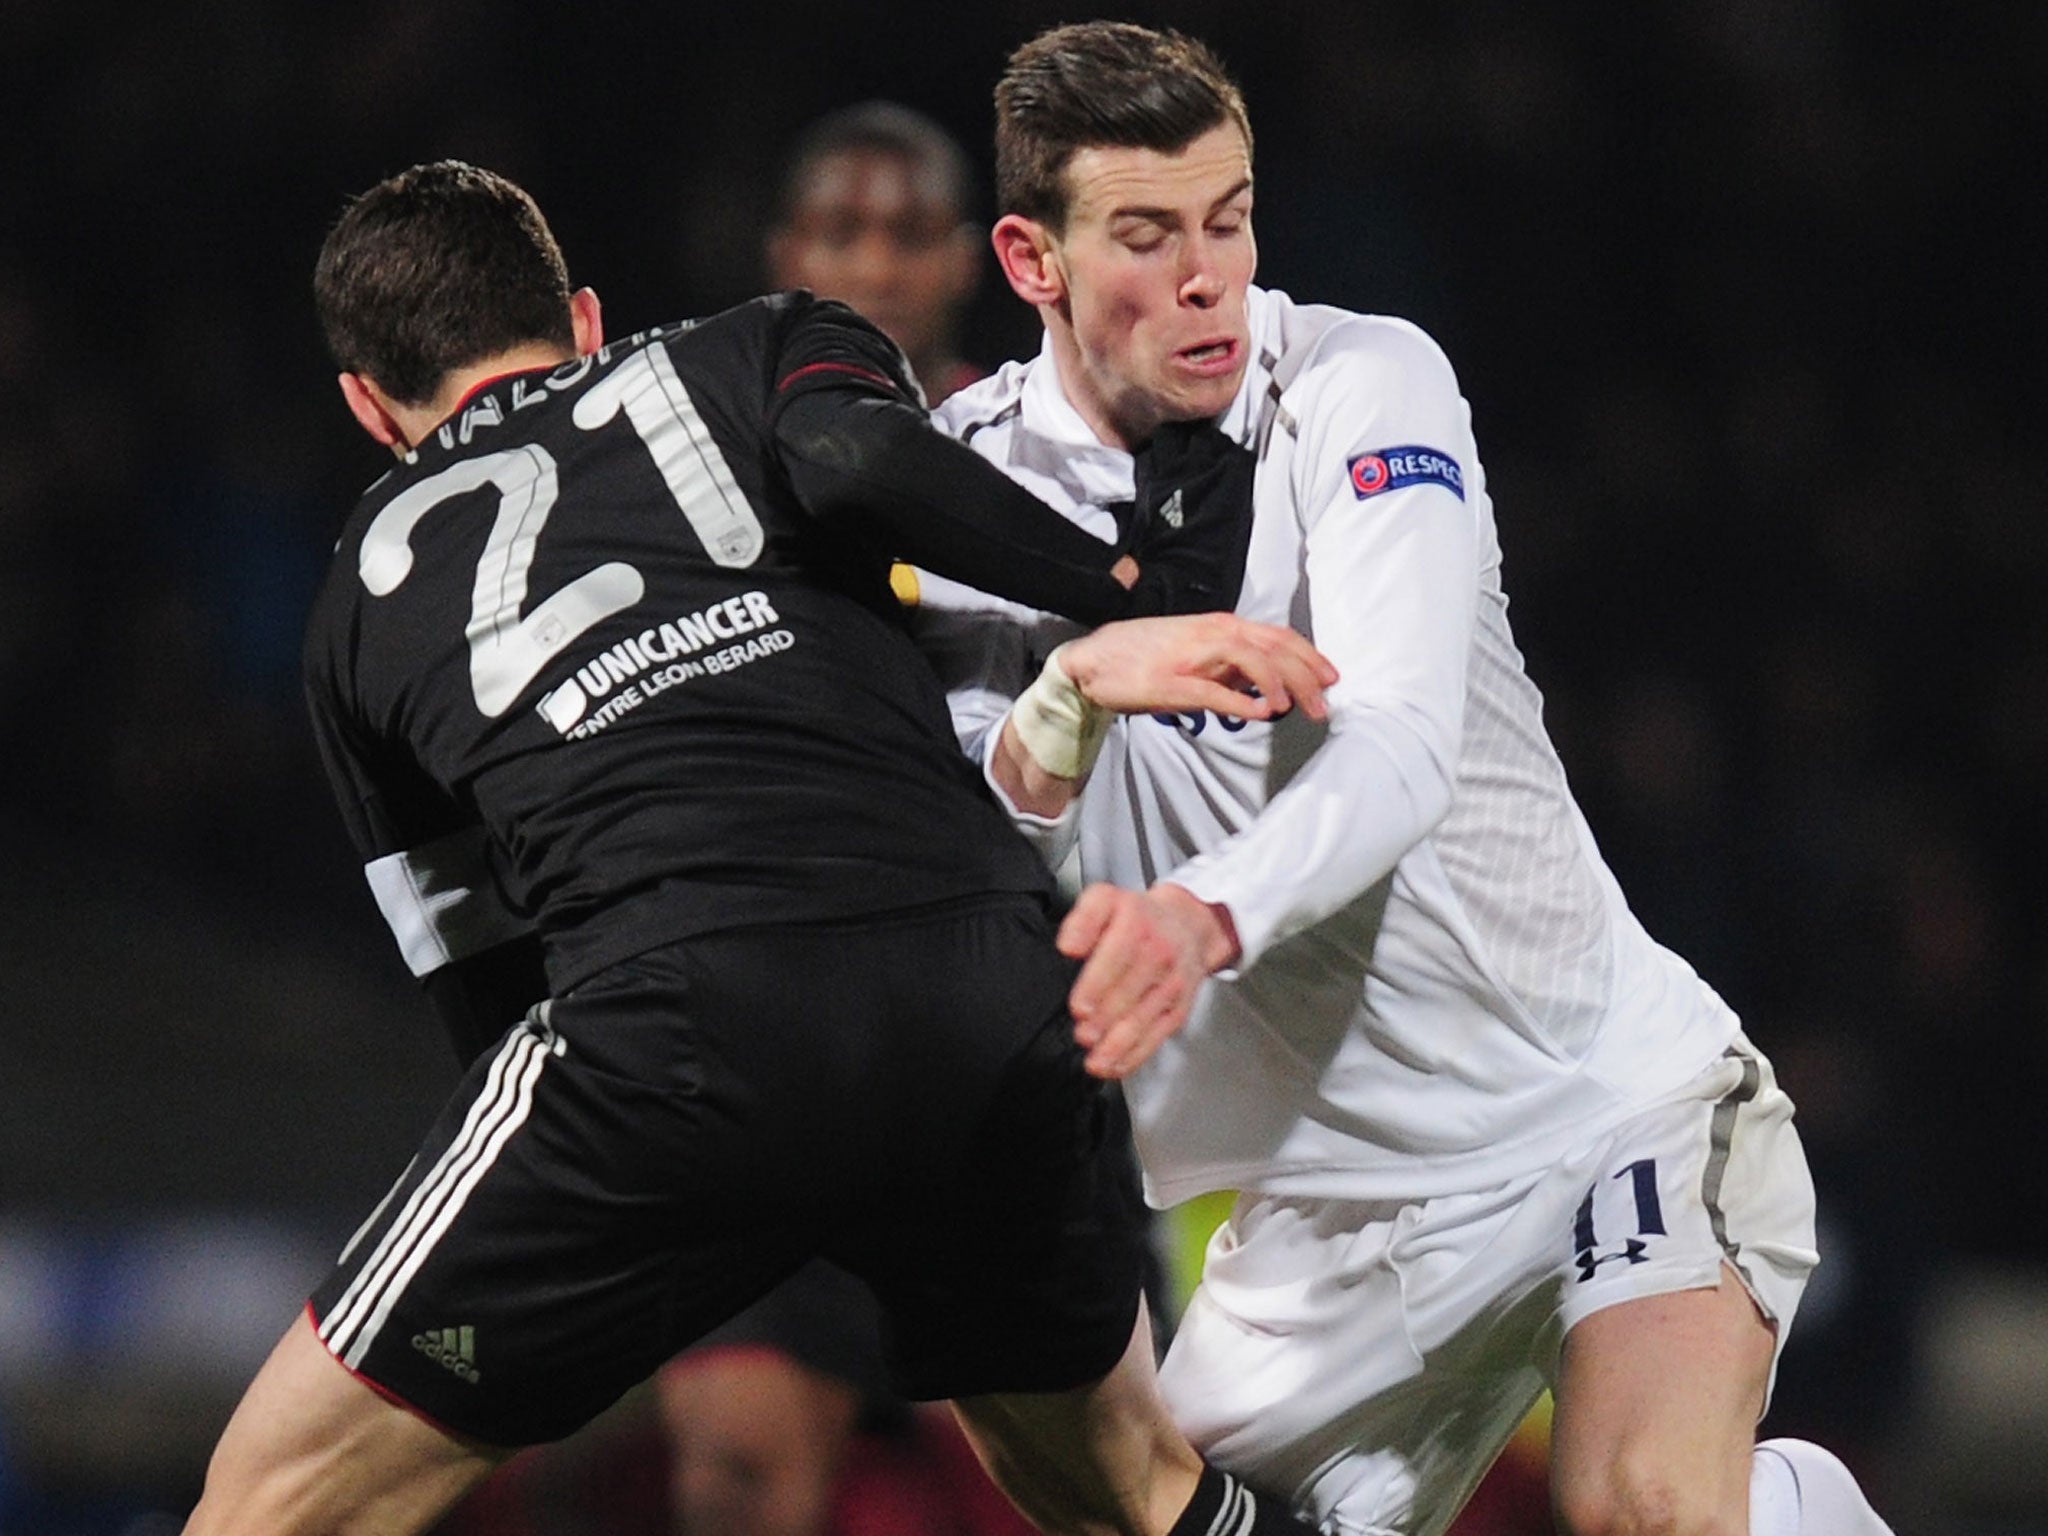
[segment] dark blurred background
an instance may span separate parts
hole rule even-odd
[[[1240,73],[1256,127],[1262,281],[1305,298],[1409,316],[1445,344],[1474,408],[1521,640],[1587,814],[1641,915],[1731,1000],[1801,1106],[1829,1252],[1785,1361],[1770,1429],[1840,1448],[1909,1530],[2048,1531],[2048,1179],[2039,1106],[2048,1095],[2048,602],[2048,398],[2032,289],[2043,273],[2046,8],[1837,0],[1211,2],[1105,10],[1202,34]],[[781,153],[817,112],[879,94],[928,110],[988,159],[989,89],[1009,48],[1046,24],[1087,14],[1063,3],[610,7],[430,0],[137,6],[4,0],[0,36],[0,722],[0,1533],[173,1530],[233,1397],[338,1244],[399,1169],[453,1068],[371,905],[311,754],[296,683],[300,622],[342,514],[381,461],[344,412],[311,317],[308,273],[342,200],[407,163],[452,154],[502,169],[533,191],[617,335],[757,292],[761,230]],[[1035,347],[1035,327],[990,267],[967,333],[984,365]]]

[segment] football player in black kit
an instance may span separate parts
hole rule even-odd
[[[928,427],[898,351],[850,310],[794,292],[605,346],[595,295],[574,291],[538,208],[502,177],[448,161],[400,173],[353,202],[323,245],[314,290],[350,411],[401,459],[350,516],[310,624],[305,664],[315,731],[379,905],[473,1065],[412,1161],[256,1378],[217,1447],[191,1533],[423,1531],[510,1448],[560,1436],[815,1254],[866,1278],[892,1323],[896,1377],[908,1396],[953,1398],[977,1450],[1024,1512],[1049,1531],[1169,1533],[1303,1530],[1195,1457],[1160,1405],[1139,1291],[1144,1218],[1116,1159],[1105,1155],[1102,1092],[1185,1014],[1189,986],[1161,971],[1129,1039],[1077,1041],[1050,879],[957,749],[940,687],[905,635],[887,579],[893,556],[1088,622],[1194,608],[1235,581],[1244,508],[1212,496],[1119,557]],[[1143,697],[1092,697],[1109,709],[1321,712],[1328,665],[1293,634],[1208,613],[1111,626],[1075,642],[1072,682],[1089,694],[1088,646],[1166,635]]]

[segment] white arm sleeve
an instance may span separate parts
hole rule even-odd
[[[956,733],[964,752],[979,763],[992,794],[1022,835],[1037,848],[1049,868],[1059,870],[1073,848],[1078,829],[1078,796],[1056,820],[1016,808],[994,777],[989,767],[1011,705],[1038,674],[1053,647],[1083,630],[1072,622],[997,598],[919,570],[917,602],[910,615],[913,637],[944,683]]]
[[[1272,945],[1344,907],[1382,879],[1448,812],[1456,768],[1483,542],[1481,488],[1469,417],[1447,360],[1422,333],[1402,327],[1392,345],[1346,346],[1341,335],[1298,382],[1300,435],[1288,489],[1306,531],[1305,587],[1308,633],[1339,669],[1326,740],[1248,828],[1167,877],[1232,912],[1247,967]],[[1353,459],[1399,447],[1431,449],[1460,466],[1463,493],[1433,480],[1361,494],[1350,474]]]

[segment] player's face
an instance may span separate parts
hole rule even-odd
[[[1075,154],[1066,172],[1070,196],[1066,229],[1053,242],[1066,290],[1065,307],[1080,377],[1063,379],[1074,402],[1100,433],[1106,422],[1127,445],[1144,440],[1161,421],[1212,418],[1228,408],[1245,373],[1249,348],[1246,291],[1255,269],[1250,160],[1242,134],[1228,122],[1200,136],[1174,155],[1126,147],[1091,147]]]
[[[944,176],[935,169],[884,151],[854,150],[824,156],[810,170],[787,225],[772,238],[770,252],[776,285],[806,288],[825,298],[842,300],[874,323],[914,359],[947,349],[954,312],[972,288],[979,254],[977,236],[952,200]]]

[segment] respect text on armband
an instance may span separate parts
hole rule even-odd
[[[1434,485],[1447,489],[1463,501],[1465,492],[1462,468],[1452,456],[1423,445],[1401,445],[1358,455],[1347,461],[1347,475],[1356,497],[1362,501],[1390,491],[1417,485]]]
[[[567,739],[580,740],[596,735],[665,691],[703,678],[721,675],[789,650],[796,644],[795,635],[779,626],[779,615],[765,593],[755,589],[651,626],[610,646],[577,667],[575,674],[540,698],[535,710]]]

